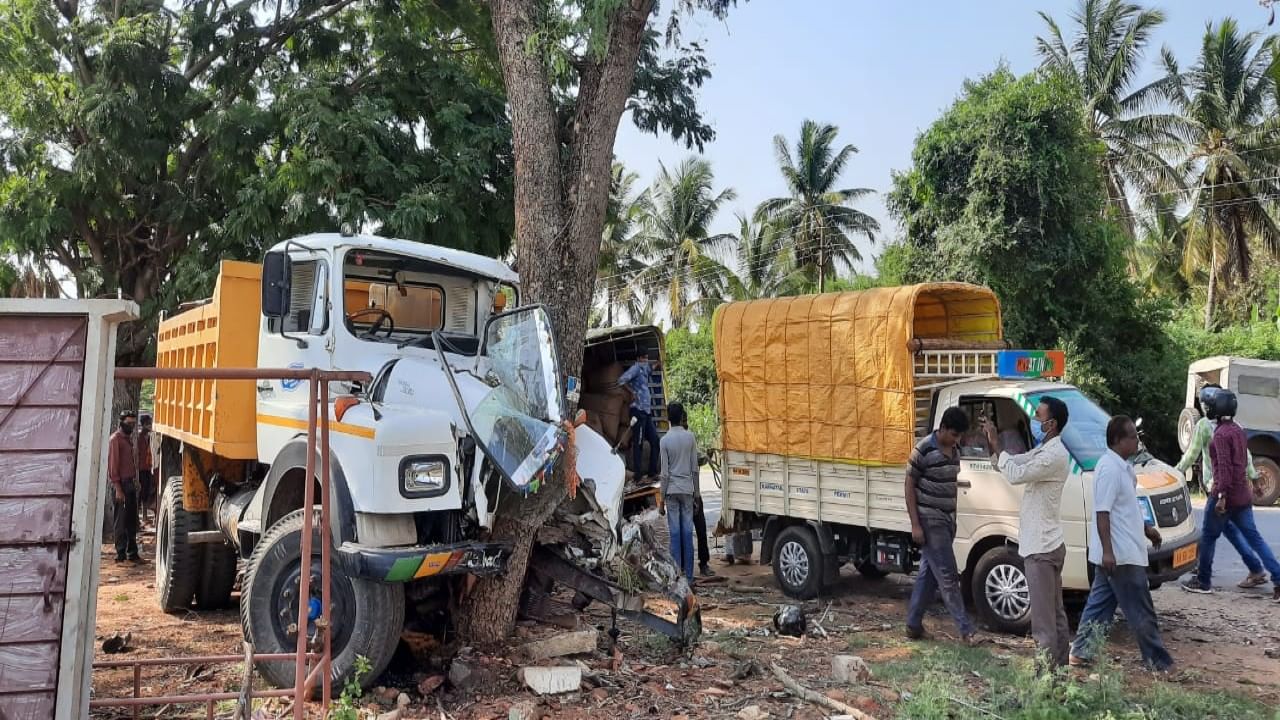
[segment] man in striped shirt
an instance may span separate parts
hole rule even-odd
[[[969,644],[976,643],[976,629],[966,612],[953,547],[956,531],[957,478],[960,470],[959,440],[969,427],[969,417],[957,406],[944,411],[938,430],[920,441],[911,453],[905,484],[905,499],[912,526],[912,540],[920,548],[921,560],[906,619],[907,635],[914,640],[925,637],[923,618],[926,610],[940,590],[945,605],[956,623],[962,639]]]

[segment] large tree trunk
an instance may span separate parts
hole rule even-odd
[[[602,54],[589,56],[581,63],[577,99],[572,118],[562,135],[544,59],[531,50],[530,39],[537,35],[540,3],[535,0],[491,0],[491,18],[509,101],[515,162],[515,206],[517,265],[525,298],[548,307],[563,373],[577,375],[581,370],[585,334],[588,323],[611,178],[612,151],[620,118],[632,84],[644,30],[653,6],[653,0],[628,0],[611,17]],[[464,601],[456,621],[460,633],[474,643],[493,643],[512,632],[534,535],[566,494],[560,471],[538,493],[527,498],[509,497],[498,510],[500,515],[491,534],[493,540],[510,542],[515,547],[505,576],[480,579]]]

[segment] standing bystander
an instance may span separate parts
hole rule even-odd
[[[136,447],[133,436],[136,427],[137,417],[131,410],[120,414],[118,430],[110,436],[107,473],[114,504],[114,520],[113,531],[116,550],[115,562],[120,563],[127,561],[142,562],[137,546],[138,518],[138,489],[139,467]]]

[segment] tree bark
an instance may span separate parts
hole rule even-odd
[[[528,46],[538,30],[539,3],[534,0],[491,0],[491,19],[508,96],[515,163],[515,212],[517,265],[525,299],[546,306],[556,335],[562,374],[578,374],[581,370],[584,340],[589,318],[611,178],[612,153],[618,125],[631,88],[645,28],[654,6],[653,0],[628,0],[612,13],[603,50],[580,64],[577,102],[563,136],[545,60]],[[494,643],[508,636],[513,628],[535,532],[567,494],[559,471],[534,496],[504,499],[490,537],[511,543],[514,549],[505,576],[479,579],[463,603],[456,620],[459,632],[475,644]]]

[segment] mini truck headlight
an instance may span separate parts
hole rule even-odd
[[[400,473],[400,486],[401,494],[406,497],[429,497],[443,494],[449,487],[449,463],[445,458],[437,456],[433,457],[419,457],[406,458],[401,464]]]

